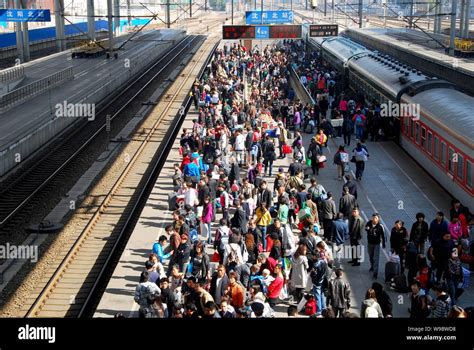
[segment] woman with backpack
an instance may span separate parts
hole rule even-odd
[[[362,178],[363,173],[365,169],[365,163],[368,159],[369,154],[368,153],[366,148],[359,142],[354,150],[352,151],[353,155],[352,161],[355,161],[356,169],[356,178],[360,181]]]
[[[362,304],[360,317],[363,318],[383,318],[383,313],[381,308],[378,302],[377,301],[375,289],[371,288],[367,290],[366,294],[365,299]]]

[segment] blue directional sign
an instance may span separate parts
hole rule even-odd
[[[262,11],[246,11],[246,25],[271,24],[289,24],[293,23],[294,18],[293,11],[289,10],[282,10],[278,11],[263,11],[263,24],[262,21]]]
[[[267,26],[257,26],[256,29],[255,35],[255,39],[269,39],[269,27]]]
[[[0,21],[7,22],[50,22],[51,20],[50,10],[42,9],[0,9]]]

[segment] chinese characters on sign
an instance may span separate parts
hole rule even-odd
[[[293,15],[293,11],[284,10],[282,11],[263,11],[263,23],[262,20],[262,11],[246,11],[246,25],[270,24],[292,24],[294,19]]]
[[[255,37],[255,27],[253,26],[223,26],[223,38],[224,40],[245,39],[254,39]]]
[[[338,25],[310,25],[309,28],[309,36],[312,37],[323,37],[334,36],[338,36]]]
[[[50,22],[51,20],[50,10],[26,9],[0,9],[0,21],[9,22]]]

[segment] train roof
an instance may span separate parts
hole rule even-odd
[[[348,61],[352,57],[355,55],[369,54],[371,52],[364,47],[365,46],[360,45],[349,39],[342,37],[333,37],[323,41],[322,46],[323,48],[331,53],[338,58],[344,63]]]
[[[364,77],[377,85],[385,91],[392,95],[390,97],[395,98],[400,91],[404,88],[415,82],[426,80],[427,76],[416,70],[395,60],[391,57],[379,54],[375,52],[361,57],[356,57],[349,61],[349,66],[353,69],[361,73]]]
[[[455,89],[443,88],[437,88],[423,91],[418,93],[410,99],[411,103],[419,103],[422,111],[430,116],[434,120],[439,122],[462,138],[466,139],[466,143],[472,147],[472,143],[474,139],[474,118],[473,113],[474,101],[473,97]]]

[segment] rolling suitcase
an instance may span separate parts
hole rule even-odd
[[[390,282],[395,276],[400,275],[400,263],[390,261],[385,264],[385,282]]]

